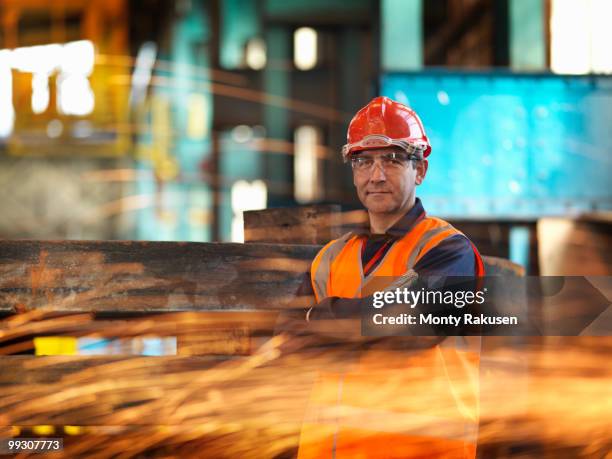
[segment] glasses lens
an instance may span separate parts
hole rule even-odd
[[[410,161],[419,161],[419,157],[415,155],[402,152],[391,152],[372,155],[363,153],[355,155],[351,158],[351,163],[354,170],[361,172],[371,171],[378,160],[385,171],[399,170],[403,169]]]
[[[366,155],[364,156],[360,155],[352,158],[352,162],[353,168],[357,169],[358,170],[367,170],[373,167],[374,161],[373,157]]]
[[[404,165],[409,159],[407,154],[395,152],[391,152],[389,153],[385,153],[380,156],[383,163],[383,165],[391,167],[399,167]]]

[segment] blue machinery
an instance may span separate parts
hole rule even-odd
[[[612,77],[455,73],[427,73],[385,74],[381,80],[381,93],[407,103],[417,111],[422,119],[433,146],[433,154],[427,179],[419,191],[432,213],[454,217],[533,218],[612,209],[612,83]]]

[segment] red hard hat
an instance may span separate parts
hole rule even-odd
[[[347,160],[353,152],[362,150],[392,146],[398,146],[409,152],[420,150],[426,158],[431,152],[431,146],[425,132],[421,121],[416,113],[405,105],[383,96],[375,98],[367,105],[358,111],[349,124],[347,135],[347,144],[342,147],[343,159]]]

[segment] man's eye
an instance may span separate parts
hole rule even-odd
[[[401,159],[394,157],[387,157],[382,159],[385,165],[389,165],[398,166],[402,164],[402,163]]]

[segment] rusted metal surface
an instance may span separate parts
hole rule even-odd
[[[238,244],[114,241],[0,241],[0,312],[11,313],[47,306],[59,311],[96,311],[134,313],[199,310],[252,309],[278,309],[292,299],[317,250],[316,246],[269,244]]]
[[[304,206],[296,209],[279,208],[244,212],[245,232],[245,242],[264,242],[323,245],[341,235],[341,217],[340,206],[336,205]]]

